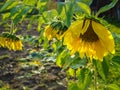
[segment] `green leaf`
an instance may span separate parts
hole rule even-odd
[[[55,9],[51,9],[53,10],[45,11],[43,13],[43,17],[46,22],[49,22],[53,20],[58,14],[56,10]]]
[[[86,66],[85,65],[87,61],[87,59],[80,59],[80,57],[76,57],[70,65],[71,68],[76,69],[80,67]]]
[[[43,5],[44,7],[47,3],[48,2],[39,1],[37,3],[37,7],[38,9],[42,7]]]
[[[67,16],[66,15],[65,6],[62,6],[60,10],[58,10],[59,16],[59,17],[63,17],[61,18],[65,23]]]
[[[19,14],[18,12],[18,15],[14,18],[13,23],[16,24],[20,21],[22,21],[22,20],[27,13],[28,13],[31,8],[27,6],[23,8]]]
[[[120,28],[119,25],[120,27],[120,22],[118,21],[119,22],[114,22],[112,19],[111,23],[112,22],[109,27],[111,31],[112,33],[113,31],[112,35],[113,34],[114,37],[115,35],[115,38],[119,38],[119,39],[120,40]],[[119,43],[120,43],[120,41],[119,40]]]
[[[96,18],[100,13],[102,13],[109,10],[115,6],[118,1],[119,0],[111,0],[113,1],[109,4],[104,6],[105,7],[100,8],[96,14]]]
[[[61,15],[61,11],[62,12],[64,7],[65,7],[66,4],[62,2],[59,2],[58,5],[58,10],[57,10],[59,15],[60,13]]]
[[[81,2],[77,2],[77,3],[82,11],[87,14],[90,15],[91,14],[91,10],[89,6],[86,4]]]
[[[98,73],[102,78],[104,81],[106,78],[103,70],[102,63],[98,61],[96,64],[97,64],[97,69]]]
[[[44,42],[45,41],[43,45],[44,49],[47,49],[48,45],[49,47],[49,42],[47,38],[45,37],[43,37]]]
[[[67,71],[67,75],[73,77],[74,77],[75,74],[75,70],[71,68],[70,67]]]
[[[36,16],[31,16],[30,19],[29,23],[27,27],[28,27],[28,30],[30,30],[33,23],[36,23],[34,22],[38,19],[37,18]]]
[[[83,89],[81,90],[88,90],[89,85],[90,86],[92,79],[92,75],[91,71],[88,71],[88,72],[85,77]]]
[[[66,17],[65,24],[68,26],[70,26],[72,17],[73,17],[73,11],[75,3],[75,0],[71,0],[73,1],[67,3],[65,7],[65,13]]]
[[[24,0],[23,3],[24,4],[34,6],[35,5],[37,0]]]
[[[61,67],[65,64],[66,60],[65,58],[69,57],[68,56],[66,50],[62,51],[57,57],[56,60],[56,64],[60,67]]]
[[[44,17],[39,17],[38,20],[38,25],[37,30],[40,31],[41,29],[42,24],[45,22],[43,18]]]
[[[77,58],[75,57],[70,57],[70,55],[65,59],[65,63],[63,69],[65,69],[69,67],[71,67],[71,63]]]
[[[82,69],[78,69],[76,73],[76,76],[79,81],[78,84],[79,82],[79,90],[88,90],[89,85],[90,86],[92,79],[92,75],[91,71],[86,68],[80,68]]]
[[[78,69],[76,73],[76,76],[79,81],[79,82],[83,83],[85,79],[85,74],[87,70],[86,68],[81,68],[83,69]]]
[[[104,80],[106,80],[108,74],[109,68],[108,62],[106,61],[109,61],[104,59],[103,62],[97,61],[96,62],[97,69],[98,73],[102,78]]]
[[[107,85],[107,88],[110,90],[120,90],[120,87],[118,85],[114,84],[111,84]]]
[[[15,14],[19,13],[20,9],[22,9],[23,5],[17,5],[16,7],[12,8],[10,12],[11,12],[10,15],[12,18]]]
[[[120,44],[120,35],[118,35],[114,33],[112,33],[116,44]],[[115,31],[120,31],[120,28],[117,28],[113,27],[117,30]],[[119,46],[119,48],[120,48],[120,47]]]
[[[109,70],[109,60],[105,59],[104,59],[102,63],[102,66],[105,77],[107,78]]]
[[[68,90],[80,90],[76,82],[74,81],[70,81],[68,84]]]
[[[8,1],[4,4],[0,10],[0,12],[13,7],[17,5],[15,4],[17,4],[19,3],[14,0],[10,0]]]
[[[120,56],[114,56],[112,59],[112,61],[118,63],[120,66]]]
[[[3,18],[2,16],[3,20],[5,20],[8,19],[10,15],[10,13],[7,13],[3,14]],[[4,22],[5,21],[3,21],[3,22]]]

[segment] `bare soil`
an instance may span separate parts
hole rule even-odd
[[[0,81],[7,85],[8,84],[12,90],[67,90],[66,85],[67,87],[66,80],[66,76],[65,72],[61,71],[61,68],[55,65],[55,62],[52,62],[52,61],[44,63],[42,66],[27,67],[25,68],[20,65],[21,61],[18,59],[25,58],[29,55],[29,50],[32,49],[39,50],[43,48],[37,47],[36,47],[27,43],[24,43],[24,47],[23,51],[10,51],[7,49],[1,48],[0,46]],[[39,34],[39,33],[36,29],[36,28],[35,24],[31,29],[32,30],[27,30],[27,27],[25,26],[27,23],[23,24],[22,23],[21,29],[15,34],[24,35],[29,35],[38,36]],[[1,34],[4,29],[1,25],[0,27],[0,32]],[[37,71],[37,69],[39,73],[32,73],[34,72],[32,71]],[[42,70],[39,72],[39,71],[42,67]],[[3,86],[1,85],[0,85],[1,88]],[[26,61],[29,62],[29,61],[30,60]]]

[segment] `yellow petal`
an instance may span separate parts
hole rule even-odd
[[[102,25],[94,21],[92,21],[92,26],[94,31],[98,36],[101,42],[106,49],[110,52],[114,54],[115,52],[115,46],[113,37],[111,33],[109,32],[111,31],[109,31]]]
[[[84,23],[82,27],[81,32],[83,35],[87,30],[89,26],[90,22],[90,21],[91,20],[88,19],[84,20],[83,24]]]
[[[104,47],[98,39],[98,41],[93,43],[95,44],[94,50],[96,51],[96,55],[93,56],[101,61],[103,60],[103,58],[108,52]]]
[[[72,33],[76,35],[78,38],[82,29],[83,21],[84,20],[78,20],[74,22],[73,22],[69,28],[68,30],[72,31]]]
[[[78,49],[80,45],[80,39],[79,38],[75,38],[72,44],[72,48],[73,48],[71,52],[71,54],[73,54],[78,51]],[[75,41],[76,41],[76,42],[75,43]]]
[[[92,58],[92,57],[94,54],[94,48],[92,47],[92,43],[86,42],[86,56],[90,58],[91,60]]]
[[[82,41],[80,46],[78,50],[79,53],[81,58],[83,58],[85,54],[85,43],[86,42]]]

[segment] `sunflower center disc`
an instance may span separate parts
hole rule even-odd
[[[83,35],[81,33],[80,35],[80,39],[81,37],[83,41],[90,42],[94,42],[100,39],[98,37],[97,35],[94,31],[92,27],[91,21],[90,24],[87,30]]]

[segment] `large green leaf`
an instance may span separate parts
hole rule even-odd
[[[111,0],[113,1],[109,4],[104,6],[105,7],[100,8],[96,14],[96,18],[100,13],[102,13],[109,10],[115,6],[118,1],[119,0]]]
[[[89,85],[90,86],[92,79],[92,75],[91,71],[88,71],[85,77],[84,84],[82,87],[84,88],[81,90],[88,90]]]
[[[76,76],[79,81],[79,82],[84,83],[85,78],[85,74],[87,70],[86,68],[80,68],[82,69],[78,69],[76,72]]]
[[[56,10],[55,9],[51,9],[53,10],[46,11],[45,10],[42,14],[45,21],[48,22],[52,21],[58,14]]]
[[[97,70],[98,74],[102,77],[103,80],[106,80],[108,73],[109,69],[109,65],[107,60],[104,59],[103,62],[97,61],[96,62]]]
[[[86,4],[81,2],[77,2],[78,5],[83,12],[89,15],[91,14],[91,11],[90,7]]]
[[[13,23],[16,24],[20,21],[22,21],[22,20],[27,13],[28,13],[31,8],[29,6],[25,6],[20,12],[21,13],[17,13],[19,14],[14,18]]]
[[[120,87],[118,85],[114,84],[111,84],[107,85],[107,87],[108,89],[106,90],[120,90]]]
[[[8,9],[13,7],[17,5],[15,4],[17,4],[19,3],[15,1],[17,0],[8,0],[10,1],[6,1],[6,2],[2,7],[0,10],[0,12],[1,12]]]
[[[11,17],[14,17],[15,14],[20,13],[18,12],[22,9],[23,5],[17,5],[17,6],[11,9],[10,14]]]
[[[68,90],[80,90],[78,86],[78,83],[74,81],[70,81],[68,84]]]
[[[80,57],[76,57],[70,65],[71,68],[76,69],[80,67],[84,67],[86,65],[87,59],[80,59]]]
[[[66,5],[64,8],[65,8],[65,13],[66,17],[65,24],[68,26],[70,26],[72,17],[73,17],[73,13],[75,2],[75,0],[73,0],[67,4]]]
[[[59,2],[58,5],[58,11],[57,9],[58,13],[59,15],[62,11],[64,7],[67,3],[61,2]]]
[[[61,19],[65,22],[67,17],[66,14],[65,10],[65,6],[61,6],[59,10],[58,8],[59,17],[61,17]]]
[[[114,56],[112,59],[112,61],[120,65],[120,56]]]
[[[76,74],[78,80],[79,80],[78,84],[79,86],[79,90],[88,90],[89,85],[90,86],[92,79],[92,74],[90,70],[86,68],[81,68],[80,70],[79,68]]]
[[[109,70],[109,60],[108,59],[104,59],[102,63],[102,66],[105,77],[107,78]]]
[[[76,60],[81,60],[77,57],[79,56],[74,55],[76,56],[70,56],[67,58],[66,58],[64,66],[65,69],[69,67],[75,69],[76,69],[80,66],[74,62],[76,62]]]
[[[10,15],[10,13],[5,13],[2,18],[3,20],[4,23],[9,17]]]
[[[97,64],[97,69],[98,73],[102,78],[104,81],[106,78],[103,70],[102,63],[100,62],[95,63]]]
[[[68,55],[66,50],[62,51],[57,57],[56,60],[56,64],[61,67],[63,67],[65,63],[69,56],[70,55]]]

